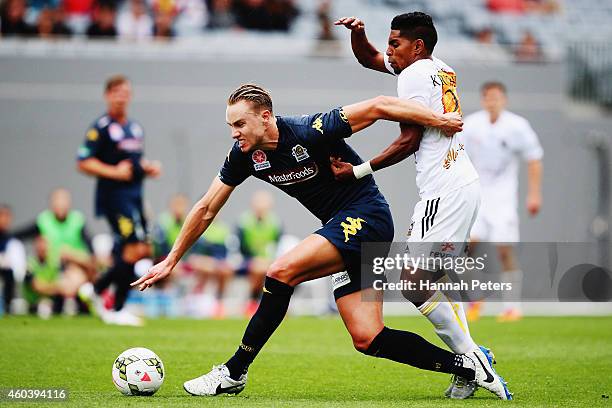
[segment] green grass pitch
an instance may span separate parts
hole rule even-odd
[[[17,387],[43,388],[66,387],[70,393],[68,404],[80,407],[112,406],[117,407],[189,407],[193,406],[270,407],[307,407],[426,406],[486,406],[506,404],[481,388],[472,399],[465,401],[449,401],[442,395],[449,381],[449,375],[422,371],[395,363],[362,355],[353,350],[349,338],[339,318],[287,318],[250,368],[248,386],[239,396],[206,398],[188,396],[182,388],[182,382],[207,372],[213,364],[224,362],[233,352],[241,337],[247,321],[152,320],[143,328],[107,326],[92,318],[60,318],[44,321],[35,318],[9,317],[0,320],[0,388]],[[471,329],[477,341],[492,348],[498,358],[497,370],[508,380],[515,397],[512,406],[543,407],[612,406],[612,400],[605,397],[612,394],[612,317],[532,317],[516,323],[498,324],[491,317],[472,324]],[[149,347],[161,357],[166,367],[166,380],[160,391],[152,397],[124,397],[113,387],[110,367],[119,352],[134,346]],[[421,317],[388,317],[386,323],[391,327],[412,330],[440,345],[426,320]],[[57,403],[20,403],[13,406],[61,406]],[[10,405],[0,401],[0,406]]]

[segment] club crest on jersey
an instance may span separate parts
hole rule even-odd
[[[298,163],[299,162],[309,158],[309,155],[306,148],[298,144],[292,148],[292,154]]]
[[[264,151],[260,150],[257,150],[252,153],[252,159],[254,163],[254,169],[257,171],[264,170],[270,168],[271,166],[270,162],[267,159],[267,157]]]
[[[109,126],[108,130],[110,136],[113,141],[117,142],[124,138],[125,134],[125,133],[122,127],[117,123],[111,123]]]

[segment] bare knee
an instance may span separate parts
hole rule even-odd
[[[267,272],[266,276],[287,284],[292,285],[297,284],[296,279],[297,271],[294,265],[290,261],[281,258],[273,262],[269,268]]]
[[[372,330],[358,330],[350,333],[352,338],[354,348],[358,351],[362,353],[366,353],[370,347],[370,346],[380,331]]]

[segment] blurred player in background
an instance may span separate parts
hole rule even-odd
[[[227,285],[234,274],[234,270],[228,261],[228,249],[226,243],[230,235],[230,228],[221,220],[215,219],[189,252],[184,265],[184,269],[195,271],[196,285],[193,292],[199,293],[203,292],[207,284],[212,280],[216,281],[215,303],[213,307],[212,316],[218,319],[225,317],[225,309],[223,301]],[[176,194],[170,199],[169,211],[160,215],[157,229],[154,240],[156,249],[155,261],[159,262],[167,256],[174,243],[187,216],[190,205],[188,197],[183,194]]]
[[[26,264],[26,259],[25,250],[21,242],[15,238],[10,232],[13,218],[12,209],[6,204],[0,202],[0,278],[3,284],[2,300],[0,314],[5,313],[11,313],[11,303],[14,298],[16,282],[22,280],[25,274]]]
[[[95,271],[92,255],[91,240],[86,228],[85,218],[80,211],[72,209],[72,199],[71,194],[66,188],[56,188],[49,196],[49,208],[40,213],[34,222],[15,232],[15,236],[20,239],[35,239],[35,256],[29,258],[27,283],[29,295],[28,299],[31,305],[37,304],[40,296],[53,296],[53,313],[58,314],[62,312],[64,298],[74,297],[79,287],[89,280],[93,280]],[[79,312],[87,311],[83,304],[79,302]]]
[[[499,321],[515,321],[522,317],[520,298],[522,282],[522,273],[514,252],[514,246],[519,240],[518,191],[519,164],[521,159],[527,162],[528,184],[526,202],[528,212],[532,217],[538,214],[542,204],[541,183],[543,150],[536,134],[526,119],[506,110],[507,101],[506,86],[500,82],[485,82],[481,88],[481,102],[483,109],[466,117],[463,137],[470,155],[479,174],[482,188],[482,200],[480,210],[471,234],[473,241],[485,241],[495,243],[503,271],[502,276],[503,281],[512,284],[512,291],[503,291],[504,309],[499,317]],[[473,321],[479,317],[482,302],[472,302],[468,311],[468,318]]]
[[[132,88],[128,79],[120,74],[106,80],[104,96],[108,111],[96,120],[87,132],[85,140],[78,151],[78,168],[81,172],[97,178],[95,210],[97,216],[104,216],[110,225],[115,237],[113,266],[97,280],[93,287],[84,287],[80,294],[84,298],[93,300],[96,310],[106,322],[130,325],[138,325],[143,324],[139,318],[123,310],[130,288],[130,282],[135,278],[134,267],[137,262],[151,256],[151,247],[147,240],[147,225],[143,209],[143,182],[146,177],[158,177],[161,172],[161,166],[159,162],[143,159],[144,131],[141,125],[128,118],[128,109],[132,96]],[[98,296],[114,282],[115,289],[114,313],[105,312]]]
[[[340,179],[352,181],[394,164],[413,154],[415,158],[417,186],[420,200],[415,207],[408,237],[408,251],[413,257],[438,251],[454,257],[462,255],[478,210],[480,199],[478,176],[458,135],[448,137],[439,130],[431,127],[423,128],[401,124],[401,135],[396,141],[375,158],[357,166],[336,160],[331,163],[335,176]],[[398,76],[397,89],[399,98],[414,101],[440,113],[454,112],[461,113],[456,74],[452,68],[432,54],[437,41],[437,32],[430,16],[420,12],[400,14],[392,19],[386,54],[381,53],[368,41],[363,21],[354,17],[345,17],[334,22],[351,30],[351,45],[357,60],[366,68]],[[489,350],[476,344],[471,336],[462,304],[458,297],[437,291],[408,291],[403,294],[432,324],[436,333],[452,351],[459,354],[472,353],[493,372],[493,356]],[[452,398],[464,399],[472,396],[477,387],[476,382],[454,375],[445,395]],[[433,282],[446,278],[444,271],[422,268],[404,271],[402,279]],[[506,399],[512,399],[505,383],[501,378]],[[447,251],[443,245],[450,245]]]
[[[251,199],[251,211],[242,214],[237,225],[237,233],[240,244],[240,250],[244,258],[243,268],[248,275],[250,286],[250,297],[245,310],[245,314],[250,317],[254,314],[257,309],[267,270],[274,260],[278,243],[282,234],[282,227],[280,221],[272,212],[274,201],[273,197],[269,192],[261,190],[254,193]]]
[[[367,355],[383,358],[423,369],[450,373],[475,381],[502,399],[507,399],[502,383],[496,373],[477,363],[474,353],[459,355],[439,348],[414,333],[384,327],[382,315],[382,292],[373,289],[373,282],[379,278],[367,265],[362,269],[361,251],[363,242],[391,243],[393,236],[393,222],[388,205],[371,176],[345,183],[335,180],[329,162],[331,156],[339,156],[356,165],[363,161],[344,139],[380,120],[410,122],[442,128],[447,134],[462,130],[460,116],[454,112],[444,115],[414,102],[383,96],[334,109],[329,112],[291,117],[274,116],[271,96],[265,89],[253,84],[244,84],[232,93],[227,102],[226,119],[235,140],[218,175],[213,180],[208,190],[192,209],[168,257],[133,284],[144,290],[170,274],[186,251],[206,229],[237,186],[252,176],[275,186],[294,197],[322,222],[322,227],[303,240],[294,248],[274,261],[268,270],[259,307],[251,319],[236,352],[226,363],[214,367],[209,373],[184,383],[184,390],[193,395],[208,396],[240,393],[246,385],[248,368],[283,320],[296,284],[326,276],[333,276],[336,304],[356,349]],[[388,247],[372,256],[386,256]]]

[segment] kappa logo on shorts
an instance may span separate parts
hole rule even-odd
[[[341,222],[341,227],[343,228],[343,232],[345,236],[345,242],[349,242],[349,236],[353,236],[357,234],[358,231],[362,229],[361,222],[366,223],[366,221],[361,218],[353,218],[347,216],[346,219],[347,222]]]
[[[264,170],[272,167],[270,163],[267,159],[267,157],[264,151],[260,150],[255,150],[252,154],[252,159],[254,163],[254,169],[257,171]]]

